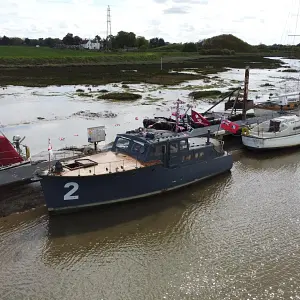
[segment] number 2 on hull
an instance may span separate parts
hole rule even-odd
[[[78,200],[79,198],[79,196],[78,195],[74,195],[74,193],[76,193],[79,188],[79,187],[78,183],[74,182],[70,182],[65,184],[64,188],[65,188],[69,189],[68,188],[72,187],[71,190],[68,191],[64,196],[64,200],[68,201],[69,200]]]

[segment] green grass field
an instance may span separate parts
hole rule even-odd
[[[174,59],[176,60],[182,58],[183,60],[200,55],[197,53],[167,52],[114,52],[108,53],[83,50],[57,49],[42,47],[38,48],[34,47],[18,46],[0,46],[0,63],[5,65],[10,64],[14,65],[25,64],[58,64],[79,63],[83,64],[88,63],[130,62],[136,62],[159,61],[161,57],[173,60]]]

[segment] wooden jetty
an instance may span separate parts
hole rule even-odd
[[[190,133],[192,136],[199,137],[207,136],[208,132],[209,131],[212,136],[219,137],[223,137],[227,135],[233,135],[233,134],[222,129],[220,124],[215,124],[217,125],[213,125],[200,128],[193,129]],[[241,127],[239,128],[248,127],[252,127],[259,123],[263,122],[282,115],[280,112],[274,112],[271,114],[262,115],[258,117],[255,117],[247,118],[244,120],[240,120],[234,121]]]

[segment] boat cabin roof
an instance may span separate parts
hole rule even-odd
[[[165,130],[144,130],[140,132],[128,132],[124,134],[118,134],[117,137],[121,137],[132,140],[139,141],[145,143],[154,145],[155,144],[166,141],[172,141],[181,140],[184,138],[192,138],[188,132],[177,133]]]
[[[282,122],[286,123],[296,121],[300,121],[300,118],[296,115],[290,115],[288,116],[282,116],[271,119],[272,121],[277,122]]]

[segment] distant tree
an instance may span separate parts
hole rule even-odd
[[[159,47],[167,45],[166,44],[163,38],[159,38],[158,37],[150,39],[149,43],[150,47],[150,48],[154,48]]]
[[[145,51],[149,49],[149,47],[145,45],[143,45],[140,47],[139,48],[140,51]]]
[[[159,38],[158,41],[158,47],[161,47],[166,45],[166,44],[163,38]]]
[[[56,44],[55,39],[54,39],[50,37],[49,37],[45,39],[44,42],[44,46],[48,47],[52,47],[51,48],[55,46]]]
[[[119,48],[130,47],[134,47],[136,44],[136,36],[133,32],[129,32],[121,31],[114,37],[114,47]]]
[[[62,39],[64,40],[62,40],[65,45],[73,45],[74,43],[74,39],[73,34],[69,33]]]
[[[136,39],[136,46],[139,48],[147,49],[149,46],[149,42],[146,38],[142,36],[138,36]]]
[[[80,45],[82,42],[82,38],[78,37],[80,36],[75,36],[73,39],[73,45]]]
[[[29,38],[25,38],[24,43],[26,44],[24,45],[30,46],[30,39]]]
[[[190,42],[191,43],[187,43],[183,44],[182,52],[197,52],[198,48],[197,50],[197,44]]]
[[[31,46],[35,46],[40,44],[38,43],[41,42],[37,39],[31,39]]]
[[[11,45],[11,41],[10,38],[6,37],[8,36],[3,36],[1,40],[1,45]]]
[[[100,39],[102,38],[98,35],[95,36],[95,41],[100,43],[102,39]]]
[[[267,45],[260,43],[257,48],[259,51],[268,51],[269,47]]]
[[[12,38],[10,38],[10,41],[11,45],[18,46],[19,46],[24,44],[24,40],[20,38],[16,37]]]

